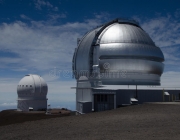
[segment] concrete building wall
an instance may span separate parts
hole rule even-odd
[[[138,89],[137,92],[137,99],[139,104],[141,104],[145,102],[164,102],[162,101],[166,102],[170,101],[179,100],[179,98],[180,90],[164,90],[164,92],[168,92],[170,94],[169,96],[165,95],[164,96],[163,98],[163,91],[162,89],[150,90],[147,89],[147,90]],[[131,89],[127,90],[116,90],[116,96],[117,106],[124,104],[129,104],[130,98],[136,98],[136,90],[134,89]]]
[[[47,100],[19,100],[17,101],[18,103],[17,110],[22,111],[29,111],[29,107],[32,107],[33,109],[33,111],[44,110],[48,109],[47,108]]]
[[[77,101],[87,101],[91,102],[91,89],[77,89],[76,95],[77,99]]]
[[[138,90],[138,103],[140,104],[144,102],[163,102],[174,101],[176,97],[176,100],[179,100],[179,96],[180,90],[165,90],[163,91],[162,89],[160,90]],[[163,97],[163,92],[169,92],[167,93],[171,94],[169,96],[165,95]],[[174,100],[173,98],[174,96]]]
[[[77,97],[77,111],[83,113],[87,113],[92,111],[92,109],[93,109],[97,110],[97,106],[101,103],[94,100],[95,95],[100,95],[105,94],[110,95],[110,94],[114,95],[114,104],[115,104],[114,108],[121,107],[119,106],[126,105],[132,105],[131,98],[134,98],[138,100],[137,103],[140,104],[147,102],[166,102],[178,100],[180,99],[180,90],[171,90],[155,89],[151,90],[147,89],[137,89],[137,93],[136,94],[136,89],[99,89],[101,88],[95,89],[97,88],[92,89],[88,88],[87,89],[83,88],[85,89],[77,89],[76,95]],[[164,92],[168,92],[170,94],[168,95],[164,95]],[[101,104],[105,105],[105,101]]]
[[[78,101],[82,101],[83,99],[83,94],[82,89],[77,89],[76,92],[76,100]]]
[[[92,110],[92,102],[77,102],[77,112],[82,114],[91,112]]]
[[[138,90],[137,95],[138,93],[138,103],[141,104],[145,102],[162,102],[163,100],[163,90]]]
[[[82,89],[83,97],[83,101],[87,101],[91,102],[91,89]]]
[[[172,101],[176,100],[180,100],[180,90],[164,90],[164,91],[169,93],[170,95],[170,100]]]
[[[83,104],[83,113],[88,113],[92,111],[92,102],[86,102],[81,104]]]
[[[130,105],[131,103],[130,98],[134,98],[135,96],[135,92],[137,91],[133,90],[116,90],[116,103],[117,107],[118,107],[122,105]]]
[[[76,97],[76,108],[77,112],[82,113],[89,112],[86,110],[90,110],[92,109],[92,92],[91,85],[87,78],[88,77],[81,77],[81,79],[77,82]],[[89,107],[90,105],[91,107]]]

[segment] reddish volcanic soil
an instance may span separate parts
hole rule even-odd
[[[180,104],[179,103],[175,104],[149,104],[137,105],[119,108],[115,110],[100,112],[91,113],[83,115],[63,117],[59,117],[48,119],[42,116],[38,118],[39,115],[27,114],[32,117],[26,117],[22,123],[19,122],[24,119],[26,114],[18,114],[14,115],[10,113],[9,115],[9,119],[3,121],[0,117],[1,123],[4,121],[4,125],[0,127],[0,140],[14,139],[47,140],[58,140],[56,139],[64,140],[68,139],[77,140],[105,140],[103,139],[112,140],[161,140],[180,140]],[[11,124],[15,122],[17,124]],[[41,119],[43,120],[36,120]],[[12,125],[5,125],[10,124]]]

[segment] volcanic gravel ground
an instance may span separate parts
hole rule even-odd
[[[49,140],[64,140],[68,139],[79,140],[115,140],[113,139],[122,140],[180,140],[180,104],[145,104],[141,105],[137,105],[119,108],[115,110],[100,112],[91,113],[83,115],[62,117],[32,121],[17,124],[13,124],[4,126],[0,126],[0,140],[12,139],[13,140],[18,139]]]
[[[53,114],[51,115],[47,115],[46,116],[45,111],[36,111],[28,112],[28,113],[26,112],[22,112],[14,110],[5,110],[0,112],[0,126],[8,125],[12,124],[25,122],[28,121],[33,121],[37,120],[46,119],[52,118],[59,117],[67,116],[75,114],[75,113],[72,112],[68,110],[54,109],[53,108],[50,112]],[[60,112],[62,113],[59,113]]]

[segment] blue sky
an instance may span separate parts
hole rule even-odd
[[[153,40],[163,51],[165,58],[165,68],[161,83],[165,86],[176,87],[180,87],[180,14],[180,2],[177,0],[130,0],[83,0],[54,0],[50,1],[44,0],[0,0],[0,81],[0,110],[8,108],[15,108],[16,104],[17,94],[16,87],[21,78],[25,75],[30,73],[41,75],[47,82],[49,87],[48,98],[49,98],[48,102],[54,107],[67,107],[74,110],[75,90],[69,88],[76,85],[76,82],[71,77],[71,73],[62,73],[59,75],[51,75],[56,71],[71,71],[71,65],[73,53],[77,43],[77,38],[81,37],[89,30],[108,21],[118,17],[129,18],[137,20],[145,31],[150,35]]]

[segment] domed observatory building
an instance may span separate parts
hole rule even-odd
[[[46,98],[48,90],[48,88],[47,84],[44,80],[43,78],[38,75],[34,75],[30,74],[29,75],[25,75],[20,81],[17,87],[17,92],[18,96],[17,103],[17,110],[20,111],[28,111],[32,110],[35,111],[39,111],[46,110],[47,108],[47,101],[48,99]]]
[[[163,72],[164,66],[163,62],[164,58],[162,51],[155,44],[149,36],[140,26],[137,22],[133,20],[115,19],[90,31],[84,35],[81,39],[78,39],[78,43],[74,53],[72,67],[74,76],[77,80],[77,88],[76,95],[79,96],[79,91],[78,84],[80,76],[86,76],[91,84],[91,91],[92,96],[91,100],[92,106],[92,111],[96,105],[97,107],[102,98],[102,102],[108,102],[108,100],[115,100],[108,103],[107,104],[103,103],[104,108],[111,109],[116,107],[118,102],[116,98],[117,93],[105,91],[99,94],[94,93],[98,91],[97,87],[107,85],[160,85],[160,78]],[[97,104],[94,104],[96,100]],[[109,104],[115,104],[113,106]]]

